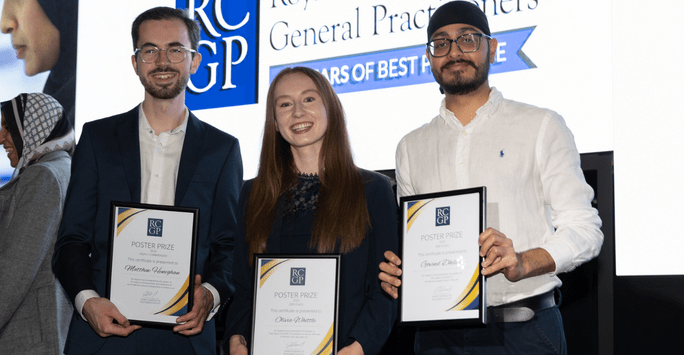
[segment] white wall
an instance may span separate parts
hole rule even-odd
[[[684,57],[684,49],[680,39],[684,31],[681,16],[684,11],[684,2],[673,0],[651,2],[625,0],[612,2],[613,20],[613,100],[615,176],[616,270],[617,275],[639,275],[684,274],[684,261],[681,256],[684,244],[680,223],[684,220],[684,142],[682,137],[684,133],[684,87],[684,67],[681,62]],[[591,54],[578,51],[577,56],[591,60]]]

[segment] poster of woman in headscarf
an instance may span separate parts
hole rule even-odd
[[[53,97],[63,106],[65,116],[73,125],[75,118],[76,59],[77,47],[78,0],[0,0],[2,11],[0,22],[0,58],[0,100],[7,100],[23,92],[43,92]],[[0,164],[0,185],[8,179],[12,171],[8,161],[2,160]]]

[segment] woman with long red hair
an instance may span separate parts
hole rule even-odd
[[[382,291],[377,277],[384,250],[396,250],[398,245],[396,204],[388,177],[356,167],[353,161],[342,106],[332,87],[324,76],[309,68],[295,67],[282,70],[271,83],[267,98],[266,117],[258,175],[243,186],[240,198],[242,227],[235,245],[233,274],[236,291],[227,317],[226,350],[235,355],[247,354],[247,339],[251,334],[250,322],[252,313],[252,261],[254,253],[342,253],[338,327],[338,354],[377,354],[389,335],[396,313],[396,303]]]

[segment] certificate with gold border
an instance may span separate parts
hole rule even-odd
[[[337,320],[339,289],[340,254],[310,255],[280,255],[256,254],[254,260],[254,304],[251,355],[285,354],[290,355],[328,355],[337,353]]]
[[[176,318],[192,310],[196,254],[197,233],[199,209],[158,205],[112,202],[111,207],[110,241],[106,296],[132,324],[171,326],[177,325]]]
[[[486,325],[486,311],[485,278],[481,273],[481,265],[482,259],[479,254],[478,238],[486,227],[486,187],[478,187],[466,189],[404,197],[400,198],[400,207],[402,211],[401,265],[402,269],[402,284],[399,288],[400,296],[399,318],[402,324],[424,326],[462,324],[468,326]]]

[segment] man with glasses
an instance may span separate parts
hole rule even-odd
[[[603,239],[599,214],[591,206],[593,191],[585,182],[573,136],[560,116],[555,112],[505,99],[497,89],[488,85],[489,64],[494,62],[497,41],[491,35],[486,16],[477,6],[465,1],[451,1],[437,9],[429,21],[427,52],[433,74],[445,96],[438,115],[430,122],[405,136],[398,145],[396,156],[397,195],[406,196],[480,186],[487,186],[487,230],[479,236],[480,255],[484,257],[481,271],[487,278],[488,323],[486,328],[473,329],[439,328],[422,328],[417,331],[415,349],[417,354],[563,354],[567,353],[561,317],[553,293],[561,283],[556,274],[570,270],[598,255]],[[396,298],[399,281],[401,260],[393,253],[385,252],[388,262],[382,263],[379,277],[386,292]]]
[[[236,228],[237,199],[242,180],[242,165],[238,141],[233,137],[197,119],[184,105],[185,91],[189,76],[197,70],[202,57],[197,51],[200,33],[199,25],[183,11],[171,8],[159,7],[148,10],[137,17],[132,26],[134,53],[131,58],[133,68],[145,89],[144,101],[129,112],[89,123],[84,126],[74,157],[64,214],[53,256],[53,269],[78,312],[72,319],[66,347],[66,354],[147,354],[151,353],[192,354],[216,354],[214,322],[208,322],[220,304],[229,298],[233,290],[231,279],[233,244]],[[156,204],[199,208],[196,270],[193,308],[187,313],[177,318],[177,324],[172,330],[131,325],[113,303],[101,296],[105,294],[109,241],[110,205],[112,201]]]

